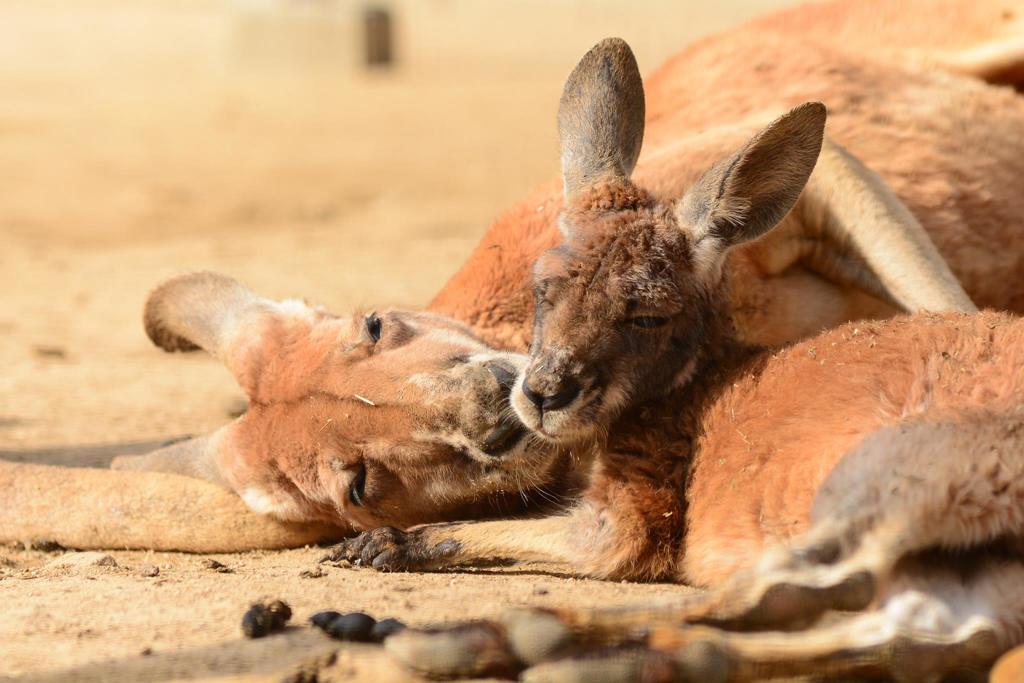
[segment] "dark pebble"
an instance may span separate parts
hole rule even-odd
[[[37,356],[44,358],[63,359],[67,357],[66,349],[58,346],[36,345],[33,350]]]
[[[27,550],[33,550],[45,552],[56,552],[66,550],[62,545],[55,541],[46,539],[35,539],[21,545]]]
[[[371,636],[374,641],[381,642],[386,638],[407,628],[405,624],[393,618],[387,618],[376,623],[371,632]]]
[[[339,640],[358,642],[369,642],[373,640],[371,633],[376,622],[372,617],[362,613],[351,613],[338,616],[329,623],[324,630],[330,637]]]
[[[260,638],[283,629],[292,614],[290,607],[285,603],[279,600],[274,600],[252,604],[242,619],[242,631],[248,638]]]
[[[341,614],[335,611],[322,611],[313,615],[310,620],[314,626],[323,630],[326,630],[327,626],[335,619],[341,616]]]

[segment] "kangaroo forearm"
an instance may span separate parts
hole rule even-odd
[[[441,570],[457,566],[487,565],[497,562],[551,561],[570,562],[568,537],[570,529],[567,516],[556,516],[536,519],[449,523],[424,525],[404,531],[390,527],[382,527],[368,531],[335,547],[324,559],[333,561],[344,560],[386,571],[408,571]]]
[[[817,165],[804,190],[801,209],[811,232],[819,232],[841,252],[850,247],[865,260],[867,271],[852,269],[847,265],[836,269],[855,280],[852,284],[872,294],[876,293],[875,277],[892,300],[906,310],[965,311],[977,310],[920,223],[883,180],[840,146],[825,138]],[[843,259],[837,258],[837,264],[842,265]]]
[[[430,535],[449,538],[459,545],[457,556],[469,561],[493,559],[517,561],[542,561],[571,562],[568,539],[570,518],[566,516],[555,516],[533,519],[488,521],[454,525],[449,533],[442,528],[431,529]]]

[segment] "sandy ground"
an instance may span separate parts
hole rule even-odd
[[[578,54],[605,34],[625,34],[649,69],[676,44],[781,0],[692,3],[653,2],[642,11],[624,2],[599,2],[601,12],[584,12],[576,1],[542,13],[540,4],[523,3],[514,17],[494,17],[466,0],[417,5],[401,30],[406,62],[392,74],[366,74],[342,65],[348,52],[277,57],[273,64],[252,60],[253,42],[230,2],[194,1],[0,2],[0,459],[102,467],[113,453],[137,451],[174,435],[203,433],[223,423],[241,395],[225,371],[207,357],[164,356],[150,346],[141,330],[140,307],[150,286],[182,269],[210,268],[229,273],[272,296],[303,296],[341,311],[360,305],[423,305],[460,263],[496,213],[557,169],[553,117],[562,80]],[[299,576],[315,565],[319,549],[217,556],[232,572],[205,570],[202,556],[111,551],[114,564],[61,566],[63,552],[0,548],[0,677],[23,675],[35,680],[174,680],[240,674],[274,677],[298,659],[333,647],[305,626],[264,641],[242,641],[238,623],[249,601],[267,594],[290,602],[300,626],[318,609],[359,610],[420,623],[495,614],[508,605],[622,604],[681,594],[680,587],[605,583],[567,578],[555,567],[541,566],[454,574],[380,575],[368,570],[331,568],[319,579]],[[339,679],[383,680],[388,670],[372,650],[352,650],[330,670]]]
[[[104,553],[65,554],[10,550],[0,555],[4,617],[0,622],[0,648],[5,673],[32,673],[32,680],[137,680],[140,671],[150,678],[200,677],[233,673],[278,673],[304,657],[333,649],[332,642],[305,625],[312,614],[328,608],[340,611],[368,611],[378,617],[392,615],[416,625],[459,618],[492,616],[510,605],[630,604],[681,592],[677,587],[608,583],[567,578],[552,566],[530,566],[449,574],[380,574],[372,570],[325,567],[323,577],[300,577],[301,571],[315,569],[322,549],[309,548],[291,551],[208,556],[130,551],[109,553],[117,566],[91,564]],[[265,595],[283,599],[294,609],[293,623],[303,627],[291,630],[286,648],[272,638],[249,643],[241,641],[240,620],[249,602]],[[230,573],[204,568],[203,561],[212,557],[228,567]],[[371,651],[365,665],[378,674],[382,669]],[[59,566],[83,558],[87,566]]]

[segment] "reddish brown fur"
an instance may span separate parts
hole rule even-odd
[[[605,301],[606,322],[616,322],[625,305],[621,275],[651,251],[713,292],[684,302],[703,320],[695,369],[682,380],[667,376],[667,397],[625,413],[602,442],[587,492],[567,515],[541,520],[426,526],[405,533],[376,529],[341,549],[382,569],[424,568],[503,557],[547,556],[570,561],[580,573],[612,578],[671,579],[712,586],[753,567],[763,550],[818,525],[841,524],[854,510],[828,506],[857,484],[874,493],[868,514],[922,538],[917,547],[904,535],[879,551],[868,569],[892,570],[903,551],[942,545],[970,547],[1024,534],[1019,468],[1024,321],[993,311],[972,316],[922,314],[876,323],[851,323],[771,355],[750,350],[734,339],[729,307],[695,257],[699,233],[677,222],[633,186],[610,181],[588,192],[570,188],[569,221],[584,225],[592,251],[575,245],[566,259],[540,265],[540,275],[569,275]],[[679,197],[680,183],[693,181],[695,160],[708,161],[734,146],[765,118],[744,103],[754,100],[775,111],[822,92],[835,94],[833,135],[870,161],[905,195],[915,174],[925,178],[922,192],[905,197],[980,302],[1021,309],[1021,253],[1011,249],[985,257],[995,244],[1014,244],[1019,150],[988,127],[1020,131],[1024,112],[1017,97],[962,78],[854,59],[824,43],[806,50],[770,21],[731,33],[728,43],[699,42],[651,79],[662,100],[648,111],[655,150],[638,176],[659,197]],[[319,350],[320,326],[274,334],[282,357],[314,340],[270,380],[246,374],[258,400],[252,421],[264,426],[231,449],[253,449],[275,439],[273,414],[284,395],[303,403],[298,414],[282,404],[281,433],[294,451],[253,451],[262,476],[277,469],[309,501],[338,501],[338,495],[319,491],[331,466],[309,452],[323,447],[311,430],[328,416],[316,407],[319,394],[326,394],[336,416],[352,387],[350,378],[324,389],[304,385],[298,374],[322,375],[329,348]],[[776,245],[769,239],[737,254],[730,265],[742,339],[793,339],[795,329],[772,324],[777,299],[762,267]],[[452,283],[483,295],[484,311],[442,293],[433,305],[490,328],[490,338],[517,344],[516,323],[525,319],[521,296],[495,309],[485,299],[505,290],[521,294],[523,279],[514,271],[502,290],[476,288],[471,281],[500,266],[520,271],[522,250],[494,254],[471,263]],[[890,481],[885,473],[930,463],[929,455],[945,468],[903,510],[899,494],[915,480]],[[984,663],[1021,638],[1020,615],[999,615],[1004,620],[971,660]],[[376,428],[392,440],[408,413],[381,413],[386,424],[357,420],[355,432],[339,431],[342,451]],[[704,115],[719,123],[725,113],[741,122],[676,144],[681,123]],[[759,90],[760,99],[720,97],[718,74]],[[568,311],[556,324],[564,340],[596,326],[597,317],[582,328]],[[541,225],[530,220],[528,243],[551,244]],[[691,84],[673,72],[683,61],[704,79]],[[966,160],[944,147],[953,138],[972,147]],[[899,448],[871,451],[871,439],[883,433]],[[985,464],[985,472],[949,466],[962,458]],[[854,136],[866,119],[879,133],[869,140]],[[952,522],[935,516],[941,504],[953,506]],[[906,147],[892,145],[900,130],[911,130]],[[684,96],[700,104],[684,114],[678,102]],[[643,286],[680,276],[661,271]],[[795,211],[797,234],[807,208]],[[870,86],[871,103],[855,91]],[[418,362],[442,351],[430,348]],[[986,560],[982,569],[1002,568]]]
[[[1023,419],[1024,320],[1006,314],[987,312],[980,314],[921,314],[877,322],[853,322],[774,354],[744,354],[740,348],[723,345],[691,385],[656,403],[624,415],[603,446],[588,488],[542,555],[569,562],[582,574],[610,578],[677,580],[704,586],[718,585],[741,569],[749,569],[767,546],[789,540],[809,527],[813,500],[838,461],[866,436],[886,426],[927,422],[963,425],[967,432],[981,413],[1018,425]],[[462,545],[457,555],[406,565],[401,556],[390,556],[390,568],[438,567],[496,557],[536,557],[537,550],[519,554],[532,522],[423,527],[410,541],[413,551],[455,539]],[[362,558],[372,563],[375,552]]]
[[[657,196],[677,197],[705,166],[743,141],[756,126],[791,102],[810,94],[828,96],[832,111],[830,132],[880,169],[920,217],[973,294],[984,302],[1018,308],[1019,283],[1019,256],[1014,249],[991,250],[990,244],[1019,244],[999,238],[1015,226],[1010,213],[1018,199],[1014,191],[1021,155],[1012,151],[1017,137],[1002,139],[993,132],[1000,127],[1024,125],[1019,101],[1011,94],[975,81],[904,65],[891,55],[875,61],[853,56],[832,44],[830,29],[799,28],[801,40],[795,45],[786,18],[750,25],[690,46],[650,78],[647,123],[648,146],[635,176]],[[527,280],[530,260],[559,241],[554,221],[562,204],[551,184],[498,222],[463,269],[436,298],[431,308],[471,322],[490,342],[522,348],[530,337],[525,324],[533,308]],[[728,266],[741,339],[778,342],[791,338],[792,327],[778,327],[777,308],[804,296],[800,277],[815,277],[804,262],[777,265],[775,254],[786,249],[775,237],[792,233],[792,220],[767,239],[733,252]],[[924,36],[950,33],[941,13],[917,13],[905,5],[919,27],[922,15],[937,23],[934,29],[914,28]],[[298,457],[298,449],[279,455],[263,451],[270,472],[259,476],[269,483],[286,483],[272,459]],[[299,433],[323,415],[299,412],[298,425],[284,440],[300,444],[310,438]],[[866,21],[875,14],[833,5],[830,11],[850,15],[845,21]],[[951,154],[947,146],[951,140],[968,142],[979,154]],[[864,312],[864,307],[832,307],[837,321]],[[645,516],[641,503],[635,528],[657,528],[663,523]],[[296,480],[309,481],[312,465],[296,461]],[[942,180],[941,186],[913,182],[923,174]],[[806,208],[799,204],[792,216],[800,227]],[[299,389],[288,382],[274,390],[286,395]],[[284,421],[272,411],[263,411],[271,424]],[[959,248],[967,243],[984,246],[984,251]],[[251,443],[274,435],[252,433]],[[991,269],[993,276],[980,278],[980,268]],[[981,161],[984,155],[1000,160],[998,165]],[[915,158],[927,158],[921,169],[912,164]],[[319,367],[319,360],[304,366],[304,372]],[[391,423],[401,426],[404,418],[391,415]],[[963,126],[966,111],[976,125]],[[426,510],[416,509],[419,519],[430,518]],[[953,183],[970,191],[949,192]],[[990,38],[991,32],[974,36],[979,42]],[[633,474],[608,472],[621,480]],[[320,514],[315,505],[304,514]]]
[[[778,352],[742,355],[737,348],[724,348],[687,387],[622,419],[602,450],[590,489],[568,517],[537,521],[428,526],[383,545],[371,531],[355,542],[356,556],[380,568],[436,567],[494,557],[521,559],[546,556],[570,562],[581,572],[609,578],[672,579],[715,588],[707,599],[633,610],[569,609],[502,615],[492,627],[491,647],[513,654],[532,680],[640,679],[753,681],[793,676],[889,675],[899,680],[939,680],[951,673],[983,671],[1004,651],[1024,642],[1024,573],[1019,544],[1024,524],[1024,319],[999,312],[974,314],[924,314],[848,324]],[[463,624],[448,632],[411,632],[387,645],[401,660],[429,674],[456,671],[487,675],[488,660],[473,657],[475,624]],[[867,611],[830,625],[808,627],[826,609]],[[433,557],[429,550],[454,546],[458,550]],[[606,659],[600,648],[621,647]],[[451,662],[432,653],[442,647]]]
[[[1024,394],[1024,321],[1004,314],[986,313],[974,316],[925,314],[882,322],[851,323],[772,355],[743,358],[730,348],[728,360],[693,387],[623,418],[612,431],[570,537],[581,539],[572,553],[581,572],[614,578],[671,579],[710,587],[757,560],[765,547],[788,540],[808,528],[813,499],[838,460],[861,439],[885,425],[911,421],[960,422],[982,411],[1020,421]],[[601,517],[602,532],[585,528]]]
[[[731,321],[723,328],[726,289],[720,286],[723,256],[729,248],[762,237],[790,211],[814,167],[822,144],[825,110],[819,103],[806,103],[778,119],[735,152],[713,165],[677,203],[656,202],[613,165],[604,177],[586,186],[566,187],[567,201],[559,221],[566,243],[541,255],[535,270],[536,314],[531,359],[510,403],[527,427],[554,441],[569,444],[607,426],[625,408],[647,401],[687,381],[721,340],[732,335]],[[578,166],[589,168],[610,157],[605,148],[630,153],[642,133],[637,129],[621,135],[591,101],[563,98],[559,117],[576,122],[592,117],[585,135],[575,135],[571,124],[561,124],[564,172],[583,175]],[[640,89],[638,73],[630,85],[606,81],[606,70],[588,67],[614,57],[632,62],[631,53],[614,50],[621,41],[607,40],[595,47],[571,75],[565,91],[576,90],[576,80],[595,80],[589,92],[613,95]],[[607,107],[631,107],[627,98]]]
[[[1009,423],[1021,421],[1024,392],[1024,321],[1007,315],[986,312],[980,315],[921,315],[888,321],[851,323],[772,355],[759,372],[744,373],[702,417],[702,431],[687,498],[689,524],[681,575],[699,585],[710,585],[750,563],[767,546],[787,540],[807,529],[814,497],[837,461],[865,436],[888,424],[919,421],[969,424],[979,412],[997,415]]]
[[[972,80],[928,71],[906,61],[903,54],[881,54],[875,61],[853,53],[890,44],[891,23],[876,27],[876,18],[890,11],[872,4],[831,4],[802,13],[784,13],[691,45],[653,75],[648,81],[647,148],[635,176],[658,197],[677,197],[705,166],[743,141],[755,128],[789,104],[809,96],[824,96],[831,105],[830,134],[848,145],[881,172],[917,214],[974,296],[984,303],[1020,309],[1020,256],[1014,248],[1023,241],[1005,238],[1016,226],[1021,136],[1000,136],[1000,129],[1022,129],[1021,104],[1013,94]],[[430,308],[470,322],[490,342],[523,349],[530,337],[526,322],[532,313],[528,266],[537,254],[559,242],[555,218],[562,205],[553,182],[498,221],[462,270],[437,297]],[[779,325],[778,309],[806,298],[805,280],[821,280],[804,261],[793,263],[776,256],[789,246],[771,237],[731,253],[729,264],[735,310],[741,339],[776,343],[793,338],[793,325]],[[369,409],[356,400],[333,398],[254,407],[264,424],[248,423],[238,449],[258,471],[244,475],[294,494],[297,481],[308,488],[317,468],[299,456],[310,448],[267,449],[260,441],[311,446],[310,430],[321,428],[327,404],[342,410],[351,404],[360,416]],[[901,4],[899,26],[913,24],[914,40],[901,44],[928,49],[947,44],[945,37],[969,26],[970,37],[961,43],[972,46],[999,35],[991,3],[961,3],[956,15],[924,10],[912,4]],[[286,371],[263,388],[267,395],[293,396],[322,389],[302,385],[301,375],[322,367],[323,353],[314,347],[311,357],[292,353],[295,371]],[[831,308],[829,323],[869,312],[886,313],[892,308],[859,295]],[[383,410],[371,411],[376,418],[340,435],[357,440],[389,423],[401,427],[406,419]],[[323,516],[322,497],[343,496],[343,491],[314,490],[288,514]],[[402,523],[432,519],[433,512],[417,504],[409,515],[385,515],[358,524]],[[833,25],[839,16],[859,43],[848,50],[835,42]],[[800,204],[791,216],[800,230],[809,223]],[[356,374],[352,387],[376,387],[375,381]],[[439,344],[413,360],[448,352]],[[302,330],[318,340],[320,322]],[[273,336],[281,344],[292,333],[282,329]],[[963,155],[950,148],[954,142],[971,150]],[[962,13],[980,16],[977,22],[965,21]],[[648,519],[638,524],[650,529],[658,520]],[[793,233],[788,223],[774,235]],[[388,381],[408,377],[398,371]]]
[[[531,364],[519,386],[537,410],[523,419],[545,435],[563,442],[579,437],[578,421],[609,432],[597,440],[598,458],[586,494],[564,521],[564,534],[553,534],[549,525],[532,535],[528,524],[508,526],[503,547],[500,526],[425,528],[410,536],[375,540],[371,535],[352,546],[363,560],[385,567],[433,566],[440,558],[424,549],[446,542],[459,545],[444,561],[466,561],[529,547],[532,554],[543,536],[557,558],[570,560],[584,574],[616,578],[676,578],[704,584],[718,583],[753,560],[765,543],[790,537],[807,526],[812,500],[838,460],[858,443],[887,428],[913,420],[938,420],[956,427],[958,415],[975,415],[982,406],[996,421],[1019,419],[1010,405],[1021,388],[1005,378],[1019,366],[1021,323],[994,313],[959,319],[921,316],[885,324],[877,359],[855,340],[844,346],[828,333],[771,358],[745,346],[735,332],[726,283],[716,265],[730,246],[759,237],[783,217],[808,177],[822,137],[823,109],[813,105],[799,107],[770,125],[736,153],[715,164],[677,204],[658,203],[629,180],[631,153],[642,130],[625,127],[609,107],[633,111],[634,84],[615,81],[633,72],[625,63],[602,69],[603,63],[627,60],[621,43],[605,40],[586,56],[570,77],[559,115],[567,200],[559,222],[567,243],[544,254],[535,271],[538,308]],[[647,391],[622,391],[616,409],[630,409],[611,425],[617,410],[593,411],[587,397],[589,378],[604,376],[612,388],[649,384]],[[552,398],[567,384],[583,385],[577,399],[548,409],[528,386],[537,376]],[[963,364],[939,368],[943,345],[964,356]],[[551,432],[547,417],[552,412],[568,414],[572,427]],[[658,315],[658,324],[630,330],[631,316]],[[821,417],[821,399],[832,396],[841,409]],[[999,327],[1009,332],[991,344],[978,334]],[[984,366],[994,347],[1000,351],[994,373]],[[814,359],[813,372],[795,360],[802,352]],[[975,423],[965,416],[962,430],[968,443]],[[753,492],[732,484],[757,480]],[[814,381],[830,383],[827,391],[816,391]],[[689,331],[692,343],[674,343]],[[512,405],[524,416],[517,392]],[[974,375],[970,380],[958,375],[962,367]],[[818,359],[817,345],[830,347]],[[568,94],[588,93],[580,102]]]
[[[602,108],[631,109],[636,83],[617,83],[612,71],[600,68],[601,61],[632,60],[616,41],[604,41],[591,50],[570,77],[565,93],[580,91],[576,81],[589,80],[588,99],[562,99],[560,122],[564,173],[571,178],[611,157],[605,176],[586,187],[566,181],[566,207],[559,221],[567,243],[542,255],[535,277],[538,304],[531,359],[511,403],[528,426],[562,444],[585,432],[607,428],[590,488],[572,516],[578,566],[588,573],[639,578],[683,578],[703,584],[718,582],[758,554],[738,541],[761,545],[767,533],[786,539],[809,516],[810,501],[837,460],[858,441],[907,414],[886,417],[887,401],[913,401],[913,387],[872,383],[863,358],[843,362],[851,376],[830,378],[842,408],[836,412],[842,428],[817,418],[810,405],[789,405],[808,393],[810,373],[791,374],[784,360],[763,361],[735,338],[727,291],[719,266],[729,248],[767,234],[787,212],[806,181],[820,149],[825,109],[819,105],[802,105],[770,124],[736,152],[715,163],[676,204],[653,202],[627,178],[632,165],[613,163],[616,153],[627,157],[641,131],[622,131]],[[766,490],[786,492],[775,510],[768,507],[775,501],[743,488],[705,491],[707,471],[697,465],[688,480],[688,467],[714,457],[727,480],[754,480]],[[735,453],[753,446],[744,434],[748,428],[768,449],[761,462],[745,462]],[[914,356],[878,359],[884,367],[903,368],[914,379],[923,375]],[[740,513],[753,504],[760,528],[736,528],[730,507]],[[726,409],[736,424],[723,428],[714,422],[723,393],[739,395]],[[779,454],[810,439],[812,449],[794,460]],[[692,552],[692,544],[717,542],[729,552]],[[566,386],[579,387],[572,400],[554,402],[539,395],[559,397]],[[747,425],[743,417],[751,409],[770,418]],[[968,346],[979,343],[968,333],[946,341]],[[684,570],[684,557],[701,566],[713,566],[711,571]],[[699,507],[723,501],[724,507],[705,517]],[[700,523],[723,525],[701,538]],[[1014,386],[996,384],[989,391],[1013,393]],[[751,373],[745,384],[734,375],[740,371]],[[573,136],[573,126],[584,127],[587,135]],[[874,416],[871,423],[860,423],[862,412]],[[700,502],[690,510],[684,496]],[[1005,405],[987,405],[998,415]],[[832,344],[826,335],[812,341]],[[779,472],[766,478],[761,469]]]
[[[968,292],[979,305],[1024,312],[1024,261],[1019,180],[1024,174],[1024,102],[1011,91],[931,68],[957,49],[973,47],[1020,32],[1019,21],[1024,12],[1016,3],[917,0],[897,3],[880,0],[854,3],[839,1],[790,9],[701,40],[683,50],[647,78],[646,144],[634,177],[659,197],[677,197],[716,159],[740,145],[752,132],[782,111],[806,100],[823,100],[829,107],[828,134],[879,173],[919,219]],[[471,323],[492,345],[520,349],[528,347],[533,300],[530,291],[530,267],[539,254],[559,242],[556,219],[561,206],[560,185],[552,181],[498,218],[465,265],[431,303],[430,309]],[[784,231],[774,237],[733,252],[729,260],[738,330],[745,342],[780,344],[855,317],[890,315],[894,309],[869,297],[852,295],[848,284],[821,290],[821,282],[835,279],[815,268],[805,256],[791,262]],[[830,294],[826,317],[798,325],[787,322],[792,301]],[[801,203],[793,214],[799,230],[814,232]]]

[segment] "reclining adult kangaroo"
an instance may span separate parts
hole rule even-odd
[[[900,6],[914,20],[914,38],[903,45],[950,67],[939,74],[890,51],[873,60],[828,44],[838,24],[864,45],[889,30],[864,19],[891,13],[883,3],[831,4],[786,12],[702,41],[681,52],[650,79],[651,98],[647,111],[649,142],[635,175],[668,199],[677,198],[698,173],[792,103],[817,95],[835,102],[829,134],[849,145],[899,191],[900,197],[845,149],[829,142],[794,209],[766,238],[731,249],[723,268],[730,274],[733,317],[741,341],[765,344],[789,342],[848,319],[919,309],[962,310],[973,308],[940,256],[945,256],[972,296],[990,306],[1024,311],[1024,245],[1006,236],[1020,229],[1018,179],[1024,170],[1024,110],[1014,93],[974,78],[949,75],[951,70],[1004,81],[1015,72],[992,64],[1014,63],[1012,49],[996,49],[978,58],[978,45],[1002,47],[1000,9],[993,3],[949,3],[945,13]],[[181,494],[182,481],[137,473],[75,472],[75,478],[90,477],[89,496],[64,496],[82,505],[81,514],[46,514],[46,505],[32,492],[41,487],[56,491],[72,481],[65,471],[0,464],[8,498],[39,511],[38,531],[89,519],[61,538],[71,546],[140,545],[144,547],[226,549],[260,545],[259,537],[232,532],[248,523],[229,498],[219,498],[226,514],[197,532],[172,533],[181,525],[176,501],[198,497]],[[558,239],[559,195],[547,186],[496,222],[473,256],[430,305],[431,310],[464,321],[490,346],[519,352],[527,347],[533,310],[529,264]],[[331,516],[323,496],[334,495],[334,528],[317,534],[337,535],[382,524],[405,526],[413,522],[511,514],[523,509],[512,492],[500,495],[486,488],[453,498],[454,485],[425,486],[430,495],[404,497],[407,512],[392,507],[372,513],[343,502],[348,472],[336,482],[315,485],[311,500],[280,506],[283,517],[308,521]],[[181,452],[211,453],[202,440],[136,463],[235,483],[255,510],[275,511],[258,486],[246,492],[246,477],[182,463]],[[419,363],[463,356],[481,344],[463,327],[450,344],[406,344],[403,351],[424,354],[386,373],[388,380],[401,386]],[[213,279],[224,288],[205,286],[207,325],[235,326],[236,284]],[[437,467],[408,466],[419,482],[441,480],[469,463],[454,443]],[[391,424],[411,425],[422,411],[410,401],[411,419],[366,421],[362,440],[379,442],[397,436]],[[563,459],[548,482],[522,481],[538,485],[533,501],[574,484]],[[256,479],[285,490],[285,502],[297,492],[281,464],[270,462]],[[268,301],[263,308],[286,320],[314,321],[315,314],[295,306],[275,309]],[[111,509],[136,511],[98,536],[95,532]],[[272,546],[309,541],[292,528],[277,530]],[[448,323],[432,318],[417,328],[437,342]],[[485,409],[472,435],[496,428],[494,413]],[[358,369],[345,365],[330,368],[339,375],[323,382],[348,382]],[[29,515],[12,520],[0,536],[22,533]],[[197,545],[199,534],[211,540],[220,526],[229,530],[205,545]],[[322,428],[301,419],[293,431]],[[968,52],[938,51],[937,45],[956,45]],[[302,372],[274,361],[272,371]],[[385,453],[381,458],[399,468],[399,459]],[[517,431],[507,420],[503,428],[514,437]],[[203,501],[217,495],[205,486]],[[145,516],[160,522],[139,526]],[[258,457],[242,458],[251,469]],[[309,483],[308,471],[296,480]]]
[[[583,680],[600,668],[603,680],[741,680],[792,675],[885,673],[928,680],[985,667],[1024,638],[1024,421],[1024,319],[1005,314],[921,314],[845,325],[776,352],[744,346],[735,336],[723,264],[729,249],[770,232],[791,208],[815,164],[824,135],[825,107],[804,103],[772,123],[735,152],[714,163],[676,203],[659,202],[629,178],[643,132],[640,77],[628,45],[612,38],[593,48],[570,76],[558,113],[566,200],[561,219],[565,242],[542,255],[535,269],[537,308],[531,359],[512,396],[517,415],[548,442],[578,448],[590,438],[595,459],[588,489],[569,511],[538,519],[484,521],[373,530],[339,545],[333,555],[385,570],[434,569],[497,560],[557,560],[584,575],[613,578],[670,580],[717,588],[706,600],[659,612],[535,611],[441,630],[398,635],[387,646],[414,667],[440,675],[509,673],[536,665],[530,680]],[[828,609],[863,610],[870,612],[798,634],[735,634],[728,631],[804,626]],[[574,656],[628,644],[599,662]],[[684,627],[695,622],[718,627],[695,632]]]
[[[914,267],[932,263],[925,231],[976,305],[1024,313],[1024,255],[1018,249],[1024,212],[1017,189],[1023,168],[1020,130],[1024,122],[1024,103],[1011,88],[992,86],[990,82],[1024,85],[1024,9],[995,1],[927,0],[846,2],[841,0],[787,9],[700,40],[679,51],[646,78],[645,144],[633,177],[660,199],[677,199],[716,160],[729,153],[781,113],[807,100],[825,101],[830,111],[825,150],[794,210],[772,234],[731,251],[724,266],[730,273],[737,333],[744,342],[776,345],[794,341],[852,319],[889,316],[901,310],[940,309],[951,302],[929,301],[929,291],[947,281],[923,275]],[[562,204],[562,183],[553,180],[498,218],[469,259],[430,304],[430,309],[469,323],[487,342],[509,348],[528,348],[533,319],[532,266],[541,253],[562,240],[557,221]]]

